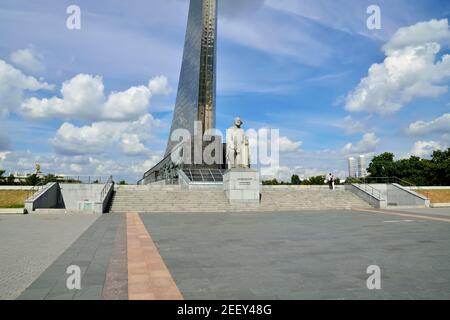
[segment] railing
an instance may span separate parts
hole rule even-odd
[[[102,202],[105,198],[106,196],[109,192],[112,186],[114,185],[113,176],[110,176],[104,186],[101,192],[100,197],[100,201]]]
[[[408,181],[394,176],[395,177],[372,177],[368,176],[370,177],[362,178],[365,184],[366,183],[381,183],[390,184],[395,183],[408,188],[412,191],[416,191],[421,194],[427,196],[425,197],[429,198],[429,192],[426,188],[422,188]]]
[[[381,192],[368,184],[364,184],[356,183],[354,185],[356,186],[367,193],[371,195],[375,198],[379,200],[385,200],[381,198],[383,197],[382,196]]]
[[[106,175],[66,175],[62,176],[58,176],[57,178],[57,182],[62,183],[76,183],[95,184],[100,184],[105,183],[109,180],[110,176]]]
[[[162,170],[163,166],[168,163],[169,163],[175,159],[176,159],[175,163],[175,166],[180,166],[183,162],[183,158],[181,155],[177,158],[176,156],[172,158],[172,154],[175,154],[176,152],[181,153],[180,148],[181,150],[186,142],[180,142],[180,143],[173,147],[170,153],[164,156],[165,157],[161,160],[155,165],[147,171],[144,173],[143,178],[138,181],[137,184],[140,185],[144,183],[147,177],[148,178],[153,172]],[[156,180],[151,182],[157,182],[159,177],[156,177]]]
[[[42,188],[44,188],[42,187],[48,183],[48,182],[44,180],[40,180],[36,185],[32,186],[32,188],[28,190],[27,200],[28,199],[29,199]]]

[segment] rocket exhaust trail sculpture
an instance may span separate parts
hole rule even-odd
[[[216,44],[217,38],[217,0],[191,0],[190,4],[187,28],[185,39],[183,58],[174,113],[168,144],[166,151],[167,156],[171,151],[178,141],[172,141],[171,137],[173,132],[178,129],[185,129],[189,131],[192,137],[196,134],[194,126],[195,122],[200,121],[202,128],[201,134],[208,130],[214,129],[216,124],[216,52],[217,48]]]
[[[219,137],[213,137],[210,144],[214,144],[219,152],[214,152],[216,158],[220,160],[213,165],[209,165],[203,162],[202,156],[206,146],[202,140],[198,143],[198,138],[202,139],[205,132],[209,134],[211,129],[215,129],[216,123],[216,67],[217,35],[217,0],[190,0],[187,28],[185,37],[183,57],[175,107],[170,133],[164,159],[144,174],[143,178],[139,183],[146,184],[161,180],[175,180],[178,169],[193,168],[208,168],[221,169],[224,163],[222,142]],[[189,149],[194,156],[187,162],[184,154],[182,164],[173,161],[172,155],[180,153],[180,141],[177,135],[181,129],[188,133],[193,140],[190,144]],[[186,154],[185,150],[186,142],[181,153]],[[197,162],[199,153],[201,160]]]

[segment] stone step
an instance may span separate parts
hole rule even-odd
[[[285,211],[308,210],[335,209],[348,209],[352,207],[370,207],[369,205],[350,192],[343,190],[332,190],[322,189],[318,190],[300,189],[278,189],[280,190],[268,189],[263,187],[261,204],[258,206],[240,206],[230,205],[223,191],[215,189],[209,190],[203,190],[187,191],[175,188],[168,190],[136,190],[124,188],[119,188],[115,193],[112,200],[111,208],[111,212],[218,212]]]

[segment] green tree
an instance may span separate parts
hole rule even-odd
[[[52,174],[48,174],[44,179],[44,183],[46,184],[49,183],[56,182],[58,181],[56,176]]]
[[[119,183],[119,185],[127,185],[126,181],[125,180],[121,180]]]
[[[324,176],[313,176],[315,177],[311,177],[308,182],[310,182],[307,184],[314,185],[322,185],[324,184],[324,180],[325,180]]]
[[[396,171],[395,169],[394,154],[387,152],[374,157],[368,167],[368,171],[372,177],[390,177],[395,176]]]
[[[5,170],[0,170],[0,184],[3,184],[4,183],[4,179],[5,179],[3,176],[3,175],[5,172]]]
[[[8,176],[7,180],[7,184],[10,185],[14,185],[15,183],[15,178],[13,174],[12,173]]]
[[[29,175],[25,180],[25,185],[29,185],[34,186],[38,184],[41,180],[36,174],[31,174],[33,175]]]
[[[433,177],[429,177],[435,185],[450,185],[450,147],[446,151],[437,150],[433,152],[431,161],[430,165],[427,169],[432,171]]]
[[[279,181],[278,183],[277,179],[273,178],[275,179],[263,181],[262,184],[265,185],[279,185]]]
[[[294,174],[293,176],[292,174],[291,180],[291,184],[294,185],[300,185],[301,183],[301,181],[298,175]]]
[[[396,177],[415,185],[431,186],[450,185],[450,147],[446,150],[437,150],[433,152],[431,160],[412,156],[407,159],[401,159],[394,162],[394,155],[391,153],[384,153],[378,156],[374,157],[369,166],[368,171],[371,175],[366,180],[370,182],[372,177]]]
[[[362,183],[363,181],[362,179],[358,178],[354,178],[348,177],[345,181],[345,183],[349,184],[358,183]]]

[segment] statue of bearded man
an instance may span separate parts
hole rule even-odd
[[[226,155],[228,167],[229,169],[234,168],[250,168],[249,140],[244,131],[242,127],[243,123],[241,119],[237,117],[234,122],[234,126],[227,129],[227,136],[226,134],[227,142]]]

